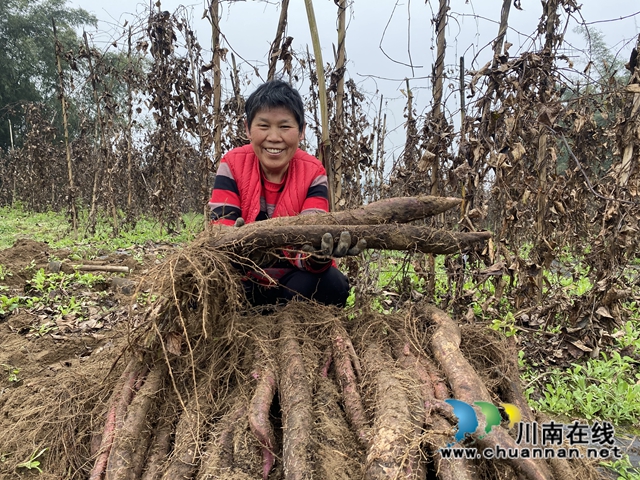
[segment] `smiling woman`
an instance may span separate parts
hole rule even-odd
[[[305,131],[303,102],[298,91],[283,81],[270,81],[260,86],[247,100],[245,105],[246,121],[245,126],[250,145],[234,149],[225,155],[219,166],[210,203],[213,223],[232,226],[271,218],[329,211],[326,171],[319,160],[298,148]],[[321,252],[283,250],[277,259],[261,263],[259,271],[249,271],[243,282],[249,301],[255,305],[279,303],[300,296],[326,304],[345,306],[350,286],[346,278],[335,266],[331,256],[357,255],[360,250],[357,246],[349,250],[351,239],[349,232],[342,232],[338,246],[334,249],[333,237],[328,232],[323,239]]]
[[[253,120],[250,126],[246,124],[247,136],[259,161],[262,172],[269,182],[278,183],[282,182],[291,161],[298,149],[299,143],[304,137],[304,126],[300,129],[294,115],[287,109],[283,107],[261,110]]]

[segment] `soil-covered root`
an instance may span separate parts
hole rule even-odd
[[[197,478],[201,480],[226,479],[234,474],[236,456],[235,445],[235,441],[238,435],[245,431],[247,414],[247,399],[241,397],[236,399],[227,413],[212,426],[209,440],[204,448],[201,465]]]
[[[263,467],[262,479],[266,480],[275,462],[275,438],[272,424],[269,417],[270,411],[277,387],[277,381],[275,369],[269,360],[264,365],[256,369],[252,374],[257,381],[257,385],[249,406],[249,423],[251,430],[258,440],[262,447]]]
[[[344,407],[346,415],[357,434],[358,439],[364,447],[368,447],[370,442],[368,435],[369,427],[369,421],[366,415],[358,386],[358,377],[362,377],[360,362],[346,331],[337,325],[332,329],[333,353],[336,375],[339,382],[344,400]]]
[[[171,447],[171,440],[174,426],[172,421],[173,413],[173,405],[167,404],[159,416],[158,422],[154,429],[149,449],[147,458],[141,463],[144,470],[141,476],[141,480],[160,480],[163,472],[165,461]]]
[[[345,417],[344,407],[346,399],[342,396],[336,383],[332,378],[319,377],[315,385],[313,410],[315,417],[312,435],[312,449],[315,454],[315,476],[324,480],[350,480],[362,477],[362,460],[365,456],[364,449],[356,437],[356,433]]]
[[[109,458],[117,429],[122,427],[126,410],[133,396],[136,382],[138,378],[140,365],[138,359],[132,359],[126,367],[119,380],[116,389],[113,391],[99,448],[97,457],[90,475],[90,480],[101,480],[106,472]]]
[[[144,382],[127,408],[126,417],[121,428],[116,433],[109,457],[109,463],[106,471],[105,480],[137,480],[141,475],[151,438],[151,429],[147,422],[149,412],[154,406],[157,395],[161,389],[167,372],[166,365],[161,361],[150,370]]]
[[[300,336],[293,317],[289,314],[280,314],[279,363],[280,367],[278,388],[282,412],[283,434],[283,460],[285,476],[285,480],[304,480],[312,478],[312,468],[310,447],[311,433],[313,422],[312,407],[313,393],[303,357],[299,340]]]
[[[175,430],[175,437],[173,450],[169,458],[167,467],[162,477],[163,480],[169,480],[187,478],[192,478],[197,470],[201,454],[201,441],[204,434],[207,418],[211,411],[211,406],[207,399],[207,391],[211,386],[204,382],[198,385],[192,395],[181,414]]]
[[[491,402],[492,400],[486,387],[475,370],[461,352],[459,348],[461,340],[460,330],[457,324],[444,312],[432,306],[424,306],[424,314],[438,326],[430,341],[433,353],[443,370],[452,388],[455,398],[471,404],[477,401]],[[508,460],[509,465],[522,475],[531,480],[548,480],[554,478],[546,464],[529,459],[519,459],[518,461]],[[505,449],[518,447],[515,442],[501,426],[495,426],[491,434],[476,438],[481,449],[500,447]]]
[[[422,406],[427,407],[422,410],[424,418],[422,422],[416,425],[416,434],[420,435],[424,427],[423,448],[429,452],[439,480],[471,480],[472,467],[467,459],[444,459],[438,454],[438,450],[447,446],[453,434],[454,429],[451,423],[430,406],[437,401],[433,379],[442,384],[438,387],[446,390],[434,364],[422,353],[416,348],[403,329],[398,332],[398,338],[393,345],[394,354],[400,366],[406,370],[408,375],[416,380],[419,391]],[[420,450],[411,453],[412,469],[420,470],[419,458]]]
[[[405,380],[399,371],[394,367],[393,362],[389,355],[385,353],[379,345],[372,343],[366,350],[364,354],[365,371],[369,377],[374,400],[373,425],[370,445],[367,455],[365,476],[366,480],[388,479],[386,478],[400,479],[413,478],[410,466],[414,460],[410,457],[413,453],[412,444],[415,438],[415,425],[412,413],[412,406]]]

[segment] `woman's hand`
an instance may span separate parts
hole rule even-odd
[[[360,239],[355,246],[350,248],[351,242],[351,235],[349,231],[342,231],[337,244],[334,248],[334,240],[332,234],[328,232],[323,235],[320,248],[316,249],[311,245],[304,245],[301,250],[312,255],[316,262],[330,262],[332,258],[338,258],[346,256],[355,256],[360,254],[362,250],[366,249],[366,239]]]

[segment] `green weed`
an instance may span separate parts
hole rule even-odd
[[[42,469],[40,467],[41,462],[38,460],[49,448],[44,448],[39,451],[35,450],[27,460],[23,462],[16,465],[16,469],[24,468],[30,470],[34,469],[41,473],[42,473]]]
[[[147,292],[141,292],[137,294],[136,301],[140,306],[147,306],[154,303],[158,298],[159,297],[155,294],[151,295]]]
[[[5,371],[8,375],[8,381],[14,383],[20,382],[20,378],[18,376],[20,372],[20,369],[16,367],[6,364],[0,364],[5,370]]]
[[[19,307],[21,303],[21,297],[9,297],[5,295],[0,295],[0,315],[6,315],[10,313]]]
[[[58,313],[62,316],[73,314],[78,315],[82,314],[82,304],[76,300],[75,296],[72,296],[67,299],[67,302],[69,303],[57,305]]]
[[[616,480],[640,480],[640,468],[634,467],[631,463],[629,455],[624,454],[621,459],[611,462],[601,462],[600,465],[614,472],[618,475]]]
[[[628,357],[622,357],[616,350],[609,355],[603,353],[599,359],[590,359],[583,365],[574,364],[568,371],[554,370],[550,372],[549,381],[544,385],[543,397],[532,402],[538,409],[551,413],[567,415],[578,415],[589,420],[596,419],[609,421],[617,425],[626,424],[637,424],[640,420],[640,374],[634,361]]]
[[[7,277],[9,277],[13,275],[11,271],[6,267],[4,265],[0,264],[0,281],[4,281]]]
[[[31,327],[29,332],[41,337],[53,331],[57,331],[58,327],[52,322],[46,322],[36,327]]]
[[[501,331],[506,337],[510,337],[516,334],[517,330],[515,326],[515,318],[512,312],[507,312],[505,316],[499,319],[494,319],[491,324],[490,328],[496,331]]]

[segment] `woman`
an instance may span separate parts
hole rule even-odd
[[[245,104],[245,130],[251,144],[230,151],[222,158],[217,174],[210,202],[212,222],[232,226],[276,217],[301,215],[329,211],[326,171],[319,160],[298,148],[304,137],[305,127],[303,102],[299,92],[285,82],[276,80],[265,83],[250,95]],[[283,259],[262,266],[262,272],[251,271],[243,281],[249,301],[255,305],[273,304],[300,296],[326,304],[344,306],[349,292],[348,280],[336,267],[331,257],[358,254],[365,245],[363,241],[349,251],[351,239],[348,232],[344,232],[334,250],[331,234],[325,234],[321,249],[316,252],[301,251],[293,253],[283,251]]]

